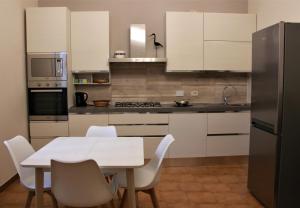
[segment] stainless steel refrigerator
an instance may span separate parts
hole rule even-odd
[[[248,179],[248,187],[251,193],[267,208],[295,208],[300,207],[300,24],[296,23],[286,23],[282,22],[257,32],[253,34],[252,98],[251,128],[250,139],[250,149]]]

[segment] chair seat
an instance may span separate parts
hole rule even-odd
[[[51,172],[44,172],[44,189],[46,190],[50,190],[51,188]],[[29,178],[24,181],[23,185],[27,188],[34,191],[36,186],[35,185],[35,176],[33,176]]]
[[[154,185],[152,183],[154,178],[153,177],[153,171],[150,170],[146,167],[140,167],[142,168],[138,168],[134,169],[134,177],[135,189],[138,190],[145,190],[153,188]],[[117,184],[118,182],[119,187],[123,188],[127,188],[127,186],[126,171],[121,170],[123,171],[119,171],[116,176]]]

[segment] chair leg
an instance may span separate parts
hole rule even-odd
[[[35,196],[35,192],[33,191],[28,191],[27,197],[26,201],[25,208],[30,208],[31,207],[31,203],[34,196]]]
[[[120,207],[121,208],[123,208],[126,200],[127,198],[127,189],[125,189],[121,200]]]
[[[159,208],[159,205],[158,201],[155,191],[155,189],[153,188],[149,190],[149,193],[151,197],[152,203],[154,208]]]
[[[136,208],[139,208],[138,197],[138,191],[135,192],[136,204]]]
[[[59,208],[58,205],[58,203],[55,197],[51,191],[49,190],[50,191],[45,191],[45,193],[46,193],[51,197],[52,203],[54,208]]]

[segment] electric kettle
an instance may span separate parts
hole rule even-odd
[[[88,94],[84,92],[76,92],[75,95],[76,106],[79,107],[87,106],[87,102],[86,102],[88,98]]]

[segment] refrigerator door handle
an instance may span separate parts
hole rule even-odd
[[[251,121],[252,126],[258,129],[268,132],[272,134],[277,134],[277,132],[276,128],[272,125],[259,120],[253,119],[252,118],[252,123]]]

